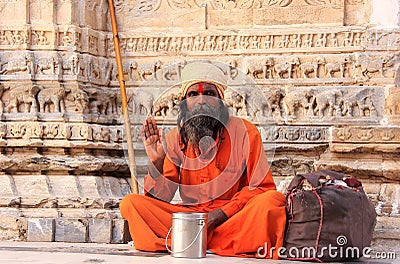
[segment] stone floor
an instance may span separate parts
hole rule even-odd
[[[123,244],[67,243],[53,242],[47,243],[35,242],[0,242],[0,243],[0,263],[8,264],[9,263],[55,264],[96,263],[108,263],[112,264],[135,263],[145,264],[158,263],[210,263],[227,264],[240,263],[244,264],[249,263],[268,263],[285,264],[304,263],[306,262],[287,261],[281,260],[277,261],[271,260],[224,257],[220,257],[209,253],[205,259],[186,259],[174,258],[167,254],[139,252],[127,244]],[[374,264],[383,263],[400,263],[400,241],[392,240],[390,241],[377,241],[372,245],[373,253],[378,252],[396,252],[396,258],[392,259],[362,259],[356,262],[346,262],[349,263],[370,263]]]

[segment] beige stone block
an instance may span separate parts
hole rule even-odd
[[[139,10],[138,6],[130,8],[128,3],[125,10],[119,16],[119,20],[121,24],[120,31],[128,31],[138,27],[153,28],[166,28],[170,29],[175,28],[195,28],[206,29],[206,8],[202,7],[194,6],[194,8],[182,8],[170,6],[167,1],[160,1],[160,7],[156,4],[152,5],[146,10]]]
[[[21,212],[20,209],[14,208],[0,208],[0,216],[4,215],[9,216],[13,216],[18,217],[16,216],[21,216]]]
[[[105,191],[104,184],[102,178],[98,176],[77,176],[77,179],[79,183],[78,185],[79,187],[79,191],[82,197],[93,198],[107,196],[107,195]]]
[[[383,167],[383,175],[384,177],[392,180],[399,181],[400,179],[400,164],[399,157],[396,155],[394,154],[390,157],[384,157],[384,160],[382,165]],[[399,147],[400,149],[400,146],[398,146]]]
[[[288,187],[293,177],[274,177],[274,182],[275,180],[276,187],[278,191],[284,194],[286,194],[287,187]]]
[[[400,239],[400,218],[396,217],[378,216],[377,220],[377,224],[375,228],[374,237],[375,238],[396,239]]]
[[[289,6],[284,8],[280,7],[275,7],[271,6],[267,8],[263,9],[254,9],[254,25],[283,25],[306,24],[324,24],[343,25],[344,13],[344,7],[343,3],[340,5],[334,7],[330,6],[314,6],[305,4],[301,4],[302,1],[297,1],[298,5],[296,2]]]
[[[87,242],[87,220],[83,219],[56,219],[55,228],[55,241],[58,242],[76,242],[80,243]]]
[[[396,216],[400,216],[400,211],[399,213],[400,205],[400,185],[398,184],[382,184],[382,187],[379,198],[379,205],[378,209],[379,209],[382,215],[387,215],[395,217]]]
[[[119,179],[114,177],[103,177],[104,187],[105,185],[105,190],[108,196],[108,197],[112,197],[121,198],[124,196],[122,192],[121,184]]]
[[[42,196],[48,197],[50,196],[50,192],[47,177],[42,175],[24,176],[26,175],[15,175],[17,176],[13,176],[13,177],[17,191],[19,196],[23,197]]]
[[[114,219],[113,222],[112,239],[111,243],[126,243],[133,240],[132,239],[129,230],[128,222],[126,220],[122,219]]]
[[[0,187],[1,185],[0,192],[0,197],[13,197],[17,195],[16,192],[16,190],[12,180],[11,176],[4,175],[0,175]]]
[[[54,0],[43,0],[39,1],[30,1],[29,10],[30,19],[29,19],[32,24],[42,24],[46,25],[54,23]]]
[[[17,0],[9,1],[5,0],[7,1],[1,1],[0,4],[0,16],[1,18],[0,23],[4,25],[25,25],[27,21],[26,14],[28,14],[26,0]]]
[[[381,189],[381,184],[379,183],[372,183],[363,181],[362,183],[364,191],[374,205],[375,206],[376,206],[378,202],[379,196]]]
[[[380,200],[382,201],[386,201],[395,203],[399,203],[400,201],[400,185],[398,184],[382,184],[382,187],[380,193]]]
[[[357,1],[349,2],[347,0],[346,4],[346,8],[345,12],[344,23],[346,26],[353,25],[364,25],[369,23],[370,18],[372,11],[371,1],[364,1],[357,3]]]
[[[0,197],[0,207],[20,207],[21,203],[21,198],[19,197]]]
[[[87,239],[91,242],[98,243],[109,243],[111,242],[112,234],[112,220],[110,219],[90,219],[88,224],[88,235],[89,239]]]
[[[90,214],[89,213],[86,209],[82,208],[60,208],[59,211],[59,216],[65,218],[90,218]]]
[[[59,175],[61,176],[48,176],[51,193],[53,196],[62,197],[67,197],[71,198],[75,197],[79,197],[79,192],[77,184],[77,180],[75,176],[69,175],[71,176],[65,176]]]
[[[41,219],[37,218],[32,218],[28,220],[28,222],[27,241],[32,242],[53,242],[54,240],[55,219],[42,218]]]
[[[57,3],[55,6],[57,22],[57,24],[63,25],[61,24],[72,24],[72,15],[74,11],[73,12],[72,6],[73,8],[72,0],[66,0],[62,1],[57,1]]]
[[[216,10],[210,9],[207,14],[208,19],[210,28],[234,28],[238,26],[249,27],[253,24],[253,12],[257,12],[252,9],[232,9]]]
[[[75,197],[68,198],[59,197],[57,200],[58,208],[84,208],[86,207],[86,203],[84,202],[82,202],[86,200],[85,199],[82,201],[82,198],[78,197],[73,198]]]
[[[20,198],[21,202],[20,206],[24,208],[56,208],[57,206],[57,201],[55,197],[51,198],[45,197],[41,197],[37,196],[35,197],[22,197]]]
[[[59,217],[58,209],[54,208],[22,208],[20,209],[21,215],[25,218],[55,218]]]
[[[27,219],[21,218],[22,217],[4,215],[0,215],[0,238],[4,240],[24,240],[26,235],[27,225]]]

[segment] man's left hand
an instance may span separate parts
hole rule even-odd
[[[210,231],[214,229],[226,221],[228,218],[224,212],[223,213],[222,209],[217,209],[208,213],[208,231]]]

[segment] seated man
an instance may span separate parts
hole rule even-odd
[[[176,127],[171,130],[165,137],[152,118],[147,118],[141,130],[142,137],[149,160],[148,168],[149,172],[145,179],[144,188],[145,196],[133,194],[127,195],[120,204],[121,215],[128,221],[130,230],[136,249],[147,251],[166,251],[165,238],[172,224],[172,214],[176,212],[208,212],[208,249],[217,254],[225,256],[245,256],[277,258],[277,250],[270,250],[272,246],[277,249],[283,245],[286,216],[284,195],[277,191],[271,174],[258,129],[247,120],[230,116],[227,108],[222,101],[227,84],[226,77],[221,69],[211,63],[193,62],[186,65],[182,72],[182,99]],[[178,204],[170,204],[178,188],[182,202]]]

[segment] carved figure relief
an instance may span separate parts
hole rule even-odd
[[[14,74],[19,73],[34,74],[34,58],[32,54],[28,53],[27,53],[22,60],[15,60],[4,63],[0,71],[0,74]]]
[[[286,94],[282,101],[285,114],[288,117],[295,118],[299,116],[302,116],[313,115],[312,100],[312,99],[314,95],[311,89],[306,89],[308,90],[303,90],[297,91],[295,90],[290,92]]]
[[[133,115],[137,115],[144,116],[149,114],[152,113],[154,98],[153,94],[151,92],[145,91],[142,90],[131,96],[129,102],[129,109]]]
[[[62,87],[46,88],[42,88],[39,92],[37,96],[38,101],[39,105],[39,111],[43,113],[46,112],[50,112],[50,107],[52,104],[54,108],[54,112],[58,113],[59,112],[65,112],[66,110],[65,105],[65,101],[64,101],[66,96],[70,91],[70,89],[60,86]]]
[[[238,116],[247,116],[246,99],[246,95],[242,95],[242,94],[236,91],[232,90],[226,90],[224,94],[224,100],[225,104],[233,110],[233,115]]]
[[[142,15],[143,14],[147,14],[155,11],[158,10],[161,4],[161,0],[152,0],[130,1],[124,1],[120,0],[115,3],[117,12],[121,12],[128,13],[129,16],[134,17],[138,17]]]
[[[262,95],[253,92],[250,90],[245,93],[246,106],[249,117],[253,120],[265,117],[270,117],[274,114],[281,116],[281,111],[280,102],[283,97],[283,93],[279,90],[272,90],[267,92],[265,97]]]
[[[2,98],[4,91],[10,88],[11,87],[7,87],[1,83],[0,84],[0,114],[2,114],[4,110],[4,104],[2,100]]]
[[[4,30],[0,30],[0,45],[9,45],[10,43],[10,42],[6,34],[6,31]]]
[[[89,97],[87,93],[81,89],[78,88],[73,90],[69,93],[67,93],[66,100],[72,102],[73,107],[72,108],[72,112],[83,114],[87,112],[88,112],[89,101]]]
[[[136,81],[140,80],[139,77],[137,69],[138,69],[138,65],[136,61],[130,61],[132,62],[127,62],[123,64],[123,71],[125,80],[129,80]],[[111,80],[115,80],[114,81],[118,80],[118,69],[116,64],[113,64],[112,69],[112,70]]]
[[[59,124],[45,124],[43,128],[43,138],[53,139],[55,138],[61,134],[61,130]]]
[[[50,43],[50,42],[46,36],[46,32],[42,30],[40,31],[32,31],[32,36],[33,36],[32,40],[32,44],[35,45],[41,45],[41,46],[45,45],[49,45]]]
[[[277,77],[282,79],[286,77],[287,78],[291,79],[293,75],[293,73],[294,67],[300,65],[300,61],[298,57],[293,57],[291,58],[290,58],[286,61],[280,64],[276,64],[274,67],[274,69],[276,73]]]
[[[162,64],[161,61],[158,61],[153,64],[145,64],[139,65],[137,70],[140,78],[140,80],[144,81],[145,80],[150,79],[150,77],[155,80],[157,80],[157,78],[156,74],[157,70],[161,69]]]
[[[325,63],[325,58],[319,56],[314,59],[313,62],[303,63],[299,66],[300,69],[304,78],[310,78],[310,76],[309,75],[313,73],[314,74],[314,78],[318,78],[318,70],[320,65],[324,65]]]
[[[95,59],[91,57],[89,57],[87,62],[86,65],[87,69],[81,69],[84,73],[85,71],[90,82],[97,84],[104,85],[108,85],[109,82],[111,77],[112,70],[113,64],[107,60],[103,60],[99,58]]]
[[[97,88],[90,88],[86,90],[89,96],[89,103],[90,109],[92,114],[105,115],[111,115],[118,114],[117,105],[117,93],[115,90],[107,88],[103,89]]]
[[[22,103],[24,106],[24,112],[27,113],[35,113],[38,111],[37,107],[36,96],[39,91],[40,91],[40,87],[36,85],[32,85],[34,86],[22,86],[14,88],[10,91],[9,95],[10,99],[9,98],[9,103],[6,108],[7,112],[11,113],[12,109],[15,113],[19,112],[19,107]]]
[[[92,129],[92,133],[93,141],[98,142],[98,141],[105,142],[109,142],[110,140],[110,138],[111,132],[109,128],[104,126],[93,126]]]
[[[386,114],[390,116],[400,115],[400,92],[398,92],[389,95],[386,100],[385,105]]]
[[[272,75],[273,68],[272,70],[273,65],[274,67],[274,62],[272,57],[268,57],[260,61],[253,61],[248,67],[248,74],[252,77],[258,79],[262,78],[266,79],[274,77]]]
[[[181,72],[182,68],[186,65],[187,62],[186,61],[182,61],[182,62],[177,63],[172,66],[168,66],[162,67],[162,80],[171,80],[180,81],[181,79]]]
[[[61,64],[59,56],[58,56],[55,54],[49,58],[42,58],[37,60],[35,64],[36,68],[35,73],[38,74],[50,74],[54,75],[59,74],[60,70],[59,72],[60,64]]]
[[[392,61],[393,57],[394,56],[384,56],[376,58],[369,58],[362,56],[358,56],[355,63],[355,67],[359,69],[359,73],[360,71],[362,77],[368,78],[368,79],[372,77],[374,73],[379,73],[379,77],[384,78],[385,78],[384,71],[391,66],[393,66],[394,62]]]
[[[60,46],[67,47],[73,45],[73,37],[71,32],[65,31],[60,35],[59,43],[60,41]]]
[[[160,96],[154,103],[153,108],[153,115],[156,116],[160,116],[164,117],[171,116],[176,116],[177,114],[177,109],[176,109],[180,102],[182,97],[179,93],[172,93],[164,96]]]
[[[340,77],[343,78],[345,77],[345,70],[346,64],[350,62],[351,60],[349,56],[345,56],[341,61],[333,63],[326,63],[325,66],[325,75],[329,78],[334,78],[334,73],[338,72],[340,73]]]
[[[27,38],[26,33],[21,31],[16,30],[14,31],[10,31],[11,37],[11,44],[14,45],[22,45],[27,43]]]
[[[79,64],[79,58],[76,54],[72,54],[67,60],[62,63],[62,68],[64,76],[65,75],[75,75],[75,76],[79,74],[80,65]]]
[[[316,114],[321,117],[326,116],[333,116],[335,110],[337,111],[337,115],[341,115],[341,110],[337,107],[338,99],[340,100],[342,97],[342,91],[338,90],[327,90],[316,94],[313,98],[312,105],[315,105],[315,109],[313,111],[314,115]]]
[[[356,113],[355,111],[357,110],[359,116],[377,116],[376,110],[372,102],[371,97],[372,92],[369,88],[365,88],[364,90],[351,92],[342,97],[342,101],[343,107],[342,114],[348,116],[354,117]]]

